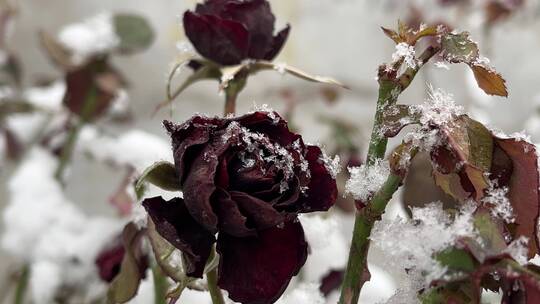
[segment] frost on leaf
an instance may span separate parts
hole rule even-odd
[[[399,218],[391,220],[385,219],[376,223],[371,235],[371,241],[384,252],[389,254],[391,258],[389,260],[401,269],[407,269],[411,272],[424,278],[424,283],[427,287],[434,280],[439,279],[446,275],[448,269],[435,259],[436,254],[454,245],[461,238],[474,236],[473,216],[474,206],[466,205],[452,218],[449,213],[445,212],[442,207],[442,203],[433,203],[422,208],[412,208],[412,219]]]
[[[389,162],[384,160],[377,160],[374,164],[368,165],[366,164],[359,167],[350,167],[349,169],[350,177],[346,184],[346,193],[350,194],[356,200],[366,202],[378,191],[379,191],[391,173]]]
[[[464,110],[462,106],[456,105],[452,94],[446,92],[441,89],[435,89],[429,85],[428,91],[429,97],[427,101],[420,105],[416,106],[417,111],[421,114],[419,120],[421,125],[431,124],[433,125],[442,126],[450,122],[458,116],[464,114]]]

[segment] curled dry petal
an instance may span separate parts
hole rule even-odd
[[[238,238],[223,234],[218,239],[217,249],[221,257],[219,268],[219,277],[218,286],[228,291],[231,299],[244,304],[258,304],[273,303],[282,295],[292,276],[296,275],[307,259],[307,245],[301,223],[294,221],[289,221],[279,227],[275,227],[260,231],[258,237]]]
[[[176,198],[167,202],[161,197],[156,197],[143,200],[143,205],[146,209],[155,225],[156,229],[160,234],[164,238],[177,248],[183,251],[187,275],[195,277],[202,277],[205,265],[211,251],[212,245],[215,241],[213,234],[201,227],[190,215],[182,199]]]

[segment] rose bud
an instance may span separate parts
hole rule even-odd
[[[240,64],[243,59],[257,59],[272,60],[281,50],[288,36],[290,29],[289,25],[274,36],[274,28],[275,18],[271,11],[270,4],[265,0],[207,0],[203,3],[197,5],[194,12],[186,11],[183,18],[183,22],[185,33],[200,55],[222,65],[231,65]]]
[[[183,199],[177,198],[167,202],[161,197],[146,199],[143,204],[156,226],[156,230],[173,245],[182,251],[188,275],[200,278],[215,241],[220,258],[218,272],[218,287],[227,290],[232,300],[243,303],[273,303],[280,297],[292,277],[297,274],[307,259],[307,245],[302,227],[297,218],[297,213],[303,213],[328,210],[335,202],[337,194],[337,185],[320,147],[305,145],[300,135],[292,133],[283,119],[276,112],[256,112],[235,118],[212,118],[197,116],[180,125],[165,121],[165,126],[172,138],[175,166],[183,192]]]

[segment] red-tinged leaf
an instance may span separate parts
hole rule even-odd
[[[455,207],[456,203],[456,200],[447,194],[438,186],[434,183],[432,175],[433,171],[428,154],[422,152],[417,154],[411,162],[403,187],[402,195],[405,206],[410,206],[421,207],[432,202],[439,201],[443,203],[444,209]],[[393,169],[392,160],[390,164]]]
[[[433,171],[433,176],[435,180],[435,184],[441,188],[445,193],[451,196],[456,200],[461,202],[466,200],[470,197],[471,193],[465,190],[461,183],[461,179],[459,175],[454,173],[447,174],[443,174],[437,171]]]
[[[143,250],[142,242],[145,231],[140,229],[133,223],[128,223],[125,227],[122,236],[125,252],[121,265],[120,272],[114,279],[109,287],[109,290],[107,295],[109,303],[125,303],[132,299],[137,293],[140,283],[144,276],[146,269],[148,266],[148,262]]]
[[[480,65],[471,64],[470,67],[473,72],[478,85],[486,94],[507,97],[508,93],[506,86],[506,82],[504,78],[500,74],[493,70]]]
[[[503,297],[501,303],[504,304],[533,304],[540,303],[540,275],[538,267],[533,265],[526,267],[522,267],[518,266],[512,262],[507,262],[511,265],[505,269],[500,269],[499,272],[503,274],[502,285],[502,291]]]
[[[390,167],[393,173],[403,178],[407,175],[412,160],[418,151],[418,147],[414,146],[411,142],[407,142],[397,146],[392,153],[389,159]]]
[[[66,83],[66,92],[64,96],[63,104],[73,113],[85,120],[93,120],[98,118],[106,112],[121,87],[125,86],[125,82],[123,78],[114,68],[110,67],[105,59],[96,59],[83,66],[68,72],[65,77]]]
[[[539,190],[539,177],[536,150],[533,145],[524,141],[520,141],[513,139],[502,139],[496,138],[495,140],[498,147],[500,147],[512,161],[512,173],[507,185],[509,189],[508,196],[514,211],[515,218],[517,226],[515,230],[515,238],[521,236],[525,236],[529,238],[529,257],[533,257],[538,252],[539,244],[537,233],[537,223],[540,209],[539,205],[540,199]]]
[[[488,129],[480,123],[471,119],[464,115],[451,122],[441,128],[442,141],[448,143],[444,146],[439,146],[431,151],[431,157],[435,167],[436,174],[434,174],[437,184],[448,194],[459,200],[463,200],[465,193],[468,193],[465,199],[472,196],[478,201],[483,197],[484,191],[488,186],[488,182],[485,173],[490,171],[493,153],[493,139],[492,135]]]
[[[415,44],[420,38],[431,36],[436,36],[438,33],[437,27],[433,26],[429,26],[422,29],[415,33],[414,40]]]
[[[402,38],[400,36],[396,31],[383,27],[381,27],[381,28],[386,36],[393,40],[396,44],[403,42]]]

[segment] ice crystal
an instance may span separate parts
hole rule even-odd
[[[391,220],[385,219],[375,224],[371,237],[375,245],[391,256],[390,261],[400,268],[418,272],[425,278],[426,287],[431,281],[444,277],[448,270],[433,258],[434,254],[454,245],[459,238],[474,236],[473,217],[474,205],[467,205],[453,218],[443,210],[441,202],[430,204],[422,208],[412,208],[412,219],[395,218]]]
[[[415,51],[414,46],[412,46],[404,42],[402,42],[396,45],[396,51],[393,53],[392,58],[393,62],[396,62],[402,59],[403,59],[407,66],[411,68],[416,68],[417,64],[417,62],[415,56]]]
[[[359,167],[350,167],[349,169],[350,177],[346,184],[346,193],[352,195],[355,200],[366,201],[376,192],[380,190],[390,174],[390,167],[388,161],[382,160],[378,160],[373,164],[365,164]]]
[[[237,139],[239,144],[245,145],[245,149],[243,159],[245,166],[250,166],[255,164],[257,159],[269,164],[273,164],[275,168],[283,173],[283,177],[280,186],[280,192],[284,192],[288,190],[290,181],[294,175],[296,167],[295,157],[291,153],[296,153],[299,160],[299,165],[300,169],[310,175],[306,159],[299,149],[295,149],[291,152],[283,147],[278,143],[271,141],[267,135],[260,133],[251,131],[247,128],[243,127],[237,122],[233,121],[227,127],[221,138],[223,143],[227,142],[233,138]],[[293,142],[293,148],[296,146]]]
[[[321,157],[321,161],[324,163],[325,167],[332,177],[334,180],[337,176],[341,171],[340,156],[336,155],[332,158],[323,152],[322,156]],[[308,166],[307,161],[305,165],[304,163],[304,166]]]
[[[518,262],[519,264],[524,265],[528,263],[528,246],[529,238],[525,237],[526,236],[522,236],[517,239],[511,242],[508,246],[504,251],[504,252],[509,254],[512,258]]]
[[[508,197],[508,187],[497,188],[494,182],[490,187],[486,195],[482,200],[482,202],[491,205],[491,212],[494,217],[498,217],[502,219],[508,223],[511,223],[515,221],[513,210],[512,206]]]
[[[428,91],[429,99],[424,103],[415,107],[417,111],[421,114],[420,119],[420,123],[423,125],[430,124],[434,124],[438,126],[444,125],[451,121],[458,116],[464,114],[464,110],[462,106],[456,105],[452,95],[440,89],[435,89],[429,85]]]

